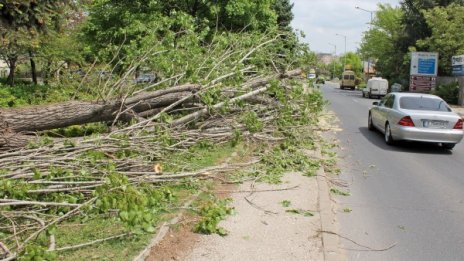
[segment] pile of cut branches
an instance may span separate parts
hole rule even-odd
[[[170,200],[170,192],[159,185],[178,181],[191,177],[204,177],[237,169],[261,161],[256,159],[240,164],[226,164],[198,170],[185,166],[180,166],[181,171],[173,173],[163,171],[163,162],[168,162],[172,153],[185,152],[193,146],[202,142],[234,145],[243,140],[258,140],[271,143],[294,138],[294,131],[315,121],[323,103],[320,93],[307,91],[299,78],[302,73],[300,69],[279,73],[262,75],[252,71],[250,66],[199,84],[185,84],[149,91],[163,82],[156,83],[142,90],[95,101],[77,101],[15,109],[0,109],[0,212],[0,258],[10,260],[22,255],[38,255],[51,259],[54,252],[86,246],[82,244],[74,246],[57,246],[53,231],[59,223],[96,214],[116,215],[128,228],[128,233],[135,231],[153,231],[153,223],[163,204]],[[111,131],[103,134],[74,138],[45,136],[44,131],[93,122],[104,122],[111,126]],[[239,87],[225,85],[223,80],[238,74],[244,79]],[[109,237],[104,240],[125,236],[126,234]]]

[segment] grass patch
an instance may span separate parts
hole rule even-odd
[[[76,250],[60,252],[57,260],[130,260],[142,250],[153,235],[152,233],[144,233],[142,234],[135,234],[126,237],[108,241]],[[83,243],[115,235],[124,233],[124,226],[115,218],[97,218],[82,224],[80,222],[70,223],[58,227],[56,234],[58,247]]]
[[[311,212],[307,210],[299,209],[290,209],[285,211],[288,213],[297,214],[302,215],[306,217],[310,217],[315,215]]]
[[[115,213],[111,215],[98,215],[90,216],[85,220],[78,220],[64,223],[56,228],[57,248],[65,246],[75,245],[124,233],[130,230],[127,225],[121,218],[127,219],[126,214],[122,218],[120,213]],[[129,236],[77,249],[58,253],[57,260],[130,260],[142,250],[154,235],[154,233],[146,230],[134,233]],[[164,167],[170,172],[192,171],[211,166],[221,164],[235,152],[240,151],[237,155],[244,155],[248,153],[242,145],[235,147],[224,145],[201,144],[186,152],[174,153],[169,156],[170,162]],[[212,193],[202,193],[196,201],[193,213],[201,218],[195,228],[197,232],[206,234],[215,233],[226,236],[227,232],[217,224],[234,210],[228,206],[229,201],[217,199]],[[173,217],[180,206],[196,192],[200,190],[213,190],[213,181],[203,181],[193,178],[187,178],[170,184],[166,184],[157,189],[162,190],[169,190],[175,199],[167,205],[161,206],[151,223],[151,227],[156,227],[164,221]],[[43,242],[47,242],[48,238],[44,237]],[[187,169],[181,166],[189,166]]]
[[[281,205],[286,208],[289,207],[290,207],[291,203],[291,201],[287,200],[282,200],[284,201],[280,202]]]
[[[350,193],[349,192],[345,192],[340,190],[336,188],[331,188],[330,191],[331,192],[334,194],[344,196],[350,196]]]

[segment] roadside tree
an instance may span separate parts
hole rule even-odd
[[[455,4],[452,4],[446,7],[438,7],[425,11],[424,14],[426,21],[431,30],[431,36],[424,39],[418,40],[417,45],[422,48],[439,53],[439,74],[450,75],[452,70],[451,65],[451,58],[453,55],[464,54],[464,31],[462,30],[464,23],[464,6]]]
[[[382,76],[389,79],[397,79],[402,74],[404,54],[398,51],[395,45],[398,40],[401,36],[403,31],[402,19],[404,14],[400,8],[389,5],[378,4],[378,9],[375,18],[372,23],[370,30],[364,33],[361,45],[360,52],[363,57],[369,57],[376,60],[376,70],[381,73]]]

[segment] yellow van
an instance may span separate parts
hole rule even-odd
[[[341,90],[342,89],[347,88],[351,88],[353,91],[355,88],[355,75],[354,71],[348,70],[347,70],[342,73],[342,77],[340,85]]]

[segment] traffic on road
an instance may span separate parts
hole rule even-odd
[[[350,184],[350,197],[336,197],[338,205],[338,219],[340,223],[340,235],[351,240],[341,239],[340,248],[345,250],[346,254],[350,260],[461,260],[464,256],[464,197],[464,143],[458,143],[453,150],[443,149],[438,143],[428,143],[403,141],[391,146],[385,143],[385,138],[381,131],[369,131],[368,119],[369,111],[378,106],[372,104],[375,100],[362,98],[361,91],[341,90],[338,84],[328,83],[321,88],[325,97],[329,102],[329,108],[336,116],[340,131],[334,131],[328,134],[328,138],[338,139],[341,174],[340,178]],[[449,115],[449,127],[458,121],[456,117]],[[413,124],[426,124],[412,116]],[[341,210],[350,209],[349,213]],[[386,103],[385,99],[379,103]],[[436,127],[428,125],[430,129]]]

